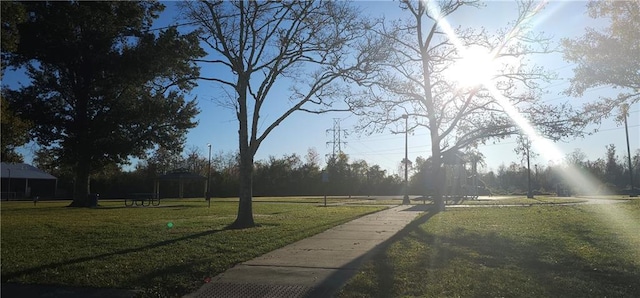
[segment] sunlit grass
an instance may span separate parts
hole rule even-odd
[[[261,227],[243,230],[225,230],[226,226],[234,221],[238,204],[234,202],[212,202],[210,209],[204,200],[166,200],[158,207],[125,207],[123,201],[100,201],[101,208],[87,209],[67,208],[68,202],[40,202],[34,207],[30,202],[1,202],[1,246],[2,282],[141,289],[146,294],[177,296],[193,291],[202,285],[204,278],[214,276],[237,264],[370,212],[380,210],[385,207],[357,206],[335,206],[326,208],[308,204],[276,203],[254,203],[255,220]]]
[[[320,204],[324,203],[324,196],[293,196],[291,197],[253,197],[253,202],[278,202],[299,203]],[[352,201],[357,200],[363,197],[333,196],[327,196],[326,200],[328,204],[333,204]],[[232,197],[230,198],[212,198],[212,202],[238,202],[238,197]],[[190,199],[189,200],[201,201],[204,199]]]
[[[452,204],[475,205],[530,205],[551,204],[555,204],[578,203],[585,202],[585,199],[575,198],[557,197],[541,196],[537,196],[533,198],[528,198],[525,196],[521,196],[519,197],[509,197],[497,199],[491,198],[485,198],[481,197],[477,200],[465,200],[458,202],[451,202]]]
[[[356,205],[397,205],[402,204],[402,199],[376,199],[358,198],[360,199],[353,200],[346,202],[346,204],[351,205],[351,204]]]
[[[428,213],[406,229],[385,247],[381,253],[365,264],[363,268],[340,292],[340,297],[575,297],[640,297],[640,259],[637,246],[640,228],[640,201],[636,200],[630,202],[607,205],[580,205],[564,206],[546,205],[523,208],[455,208],[438,214]],[[626,218],[616,218],[616,225],[607,224],[602,210],[621,209],[617,214],[626,214]]]

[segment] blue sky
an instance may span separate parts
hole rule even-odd
[[[325,143],[332,140],[332,135],[326,131],[333,128],[333,118],[341,119],[341,128],[347,130],[346,144],[341,148],[352,159],[364,159],[370,164],[377,164],[393,173],[398,171],[398,167],[404,156],[404,135],[395,135],[388,130],[381,134],[367,135],[360,135],[353,130],[358,118],[348,113],[331,113],[322,115],[308,114],[299,112],[287,119],[269,135],[258,151],[256,159],[264,159],[271,155],[276,156],[293,153],[304,156],[308,148],[314,148],[323,156],[332,152],[332,146]],[[211,100],[217,92],[211,83],[202,83],[194,92],[198,98],[202,112],[199,116],[200,125],[189,133],[188,140],[189,146],[197,146],[206,154],[206,143],[211,142],[215,151],[237,151],[237,122],[232,111],[223,109]],[[586,2],[578,1],[551,1],[534,21],[536,30],[552,35],[557,42],[562,38],[583,35],[585,27],[597,27],[603,24],[586,16]],[[593,129],[599,128],[599,132],[583,138],[564,140],[556,144],[563,153],[569,153],[579,147],[592,160],[604,156],[606,144],[615,144],[620,157],[626,154],[626,145],[623,126],[609,119]],[[568,80],[572,75],[572,65],[564,61],[560,53],[538,58],[536,62],[558,72],[560,80],[552,83],[548,89],[550,93],[541,100],[556,103],[569,102],[577,106],[594,99],[601,95],[611,95],[618,91],[608,88],[601,88],[586,92],[583,98],[569,98],[560,94],[569,84]],[[514,19],[516,12],[513,2],[488,2],[486,9],[467,9],[450,21],[452,25],[471,26],[484,26],[488,28],[496,28]],[[507,165],[513,161],[520,163],[520,158],[514,153],[515,139],[506,139],[495,144],[491,142],[478,148],[485,155],[488,167],[495,170],[501,163]],[[417,156],[428,157],[430,153],[430,144],[427,130],[419,129],[409,136],[409,159],[414,160]],[[401,12],[396,3],[388,1],[359,1],[363,12],[376,16],[384,13],[387,17],[400,16]],[[629,130],[632,151],[638,148],[638,141],[640,134],[640,108],[637,104],[630,107]],[[539,164],[548,164],[549,160],[541,155],[531,162]],[[263,118],[271,121],[275,116],[265,112]]]
[[[351,160],[362,159],[371,164],[377,164],[391,173],[397,173],[400,162],[404,157],[404,135],[394,135],[388,130],[380,134],[360,135],[353,130],[358,118],[348,113],[331,113],[320,115],[297,112],[287,119],[269,135],[258,150],[256,160],[293,153],[304,156],[309,148],[315,148],[322,157],[332,152],[332,147],[325,143],[334,138],[326,130],[333,128],[333,118],[341,118],[341,128],[347,130],[346,144],[341,147]],[[238,151],[238,125],[233,111],[220,105],[219,100],[224,94],[211,82],[201,82],[190,94],[196,96],[201,112],[197,117],[199,125],[188,133],[186,148],[199,148],[201,153],[206,156],[208,143],[212,144],[214,153]],[[534,29],[552,35],[557,42],[561,38],[583,35],[585,27],[598,27],[603,24],[586,16],[586,1],[551,1],[533,21]],[[626,155],[626,145],[623,125],[607,120],[599,126],[599,132],[583,138],[565,140],[556,144],[562,152],[569,153],[578,147],[592,160],[604,156],[606,144],[615,144],[619,157]],[[560,79],[547,87],[549,94],[541,100],[556,103],[568,102],[578,106],[602,96],[616,94],[617,90],[606,87],[588,91],[583,98],[569,98],[559,93],[569,86],[568,80],[572,75],[572,65],[562,60],[561,53],[535,57],[536,63],[558,72]],[[514,19],[517,12],[513,2],[488,2],[485,9],[468,9],[452,16],[449,20],[452,26],[497,28]],[[485,156],[488,168],[495,170],[501,164],[507,165],[513,161],[520,163],[519,157],[514,153],[515,139],[506,139],[494,144],[490,142],[478,148]],[[390,19],[402,15],[395,1],[358,1],[363,13],[375,16],[383,14]],[[426,129],[418,129],[409,136],[409,159],[414,160],[417,156],[428,157],[430,142]],[[640,125],[640,106],[636,104],[630,107],[629,130],[632,154],[639,147]],[[283,83],[262,115],[263,122],[269,123],[275,119],[277,111],[286,103],[286,96],[279,102],[279,95],[288,92]],[[166,2],[167,8],[154,27],[162,27],[175,22],[175,2]],[[541,154],[531,163],[547,165],[550,159]],[[21,150],[26,154],[26,161],[30,162],[33,144]],[[5,83],[13,84],[11,74],[7,72]],[[213,70],[203,65],[203,74]]]

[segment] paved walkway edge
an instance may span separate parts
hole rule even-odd
[[[204,284],[197,292],[184,296],[188,297],[327,297],[332,295],[357,272],[362,263],[377,251],[381,245],[405,227],[425,211],[425,207],[418,205],[405,205],[395,207],[361,217],[240,264],[213,278],[210,283]]]

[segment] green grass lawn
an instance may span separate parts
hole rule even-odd
[[[324,197],[320,196],[297,196],[295,197],[254,197],[253,200],[255,202],[265,202],[280,203],[284,202],[289,203],[296,203],[319,204],[324,204]],[[333,204],[347,202],[355,200],[356,199],[352,198],[341,196],[327,196],[327,204]],[[233,197],[231,198],[212,198],[212,202],[238,202],[238,197]],[[203,199],[199,199],[198,201],[203,201]],[[193,201],[193,199],[188,199]]]
[[[578,205],[564,206],[542,205],[525,208],[451,208],[441,213],[428,212],[386,243],[382,251],[365,264],[361,271],[355,275],[341,291],[338,297],[640,297],[640,200],[607,205]]]
[[[376,197],[358,196],[328,196],[326,200],[327,205],[339,204],[350,205],[398,205],[402,204],[402,198],[388,199],[380,199]],[[262,202],[279,203],[283,202],[294,203],[303,203],[319,205],[324,205],[324,197],[312,196],[308,196],[304,197],[253,197],[254,202]],[[239,198],[212,198],[212,201],[229,202],[237,202]]]
[[[480,196],[479,198],[474,200],[470,199],[452,199],[444,201],[448,205],[532,205],[555,204],[580,203],[585,202],[586,199],[579,197],[565,197],[543,196],[535,196],[535,198],[528,198],[525,196],[496,196],[492,197],[484,196]],[[415,198],[411,200],[413,204],[429,204],[433,202],[430,200],[423,200],[420,198]],[[602,197],[592,197],[597,198],[610,200],[619,198],[616,198],[604,196]],[[626,199],[628,199],[627,195]]]
[[[366,206],[344,206],[320,207],[308,204],[290,203],[296,199],[288,199],[278,203],[254,202],[254,217],[260,227],[243,230],[226,230],[225,227],[234,221],[238,203],[214,201],[208,209],[205,200],[163,200],[160,207],[124,207],[123,201],[100,201],[101,207],[92,209],[64,207],[70,202],[40,202],[35,207],[29,202],[1,202],[1,278],[3,282],[139,289],[146,296],[179,296],[195,290],[202,285],[207,277],[212,277],[237,264],[368,213],[386,208]]]
[[[505,197],[491,198],[481,197],[477,200],[464,200],[455,204],[474,205],[529,205],[550,204],[554,204],[577,203],[585,202],[585,200],[580,198],[574,197],[564,197],[542,196],[536,196],[533,198],[528,198],[525,196],[518,196],[514,197]]]

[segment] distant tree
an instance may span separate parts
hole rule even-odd
[[[350,3],[339,1],[189,1],[183,3],[189,19],[200,28],[200,39],[210,48],[210,57],[199,61],[217,69],[210,75],[201,79],[218,83],[230,99],[224,104],[233,109],[239,124],[240,199],[237,217],[231,227],[242,228],[254,226],[252,207],[252,181],[255,154],[263,141],[272,131],[294,112],[301,111],[320,113],[335,110],[349,110],[349,105],[336,106],[340,99],[348,100],[349,89],[344,87],[342,78],[347,79],[361,78],[363,73],[375,67],[379,56],[386,53],[377,50],[381,44],[369,37],[368,26]],[[273,91],[283,86],[289,86],[289,96],[283,97]],[[266,108],[273,115],[270,119],[262,117]]]
[[[482,190],[485,192],[480,193],[479,187],[486,188],[485,184],[480,178],[479,171],[479,167],[486,166],[485,160],[485,156],[475,148],[468,148],[465,154],[465,159],[470,166],[471,184],[473,191],[468,194],[477,195],[483,194],[489,190]]]
[[[484,182],[485,187],[487,188],[490,193],[495,193],[498,188],[498,181],[496,177],[496,174],[492,171],[488,171],[490,172],[479,174],[480,178],[480,180]]]
[[[190,172],[204,176],[208,175],[207,174],[208,162],[208,156],[203,156],[199,148],[195,146],[191,146],[193,147],[188,148],[185,153],[186,155],[183,159],[183,163],[181,167],[189,170]]]
[[[485,142],[490,139],[498,139],[518,133],[524,122],[530,123],[541,134],[554,139],[578,133],[574,128],[573,114],[567,106],[554,106],[546,104],[539,100],[543,91],[540,84],[554,77],[526,58],[530,55],[551,52],[548,38],[529,30],[529,22],[540,8],[537,1],[517,1],[518,11],[513,22],[495,34],[490,34],[477,23],[467,28],[460,26],[453,29],[448,24],[449,17],[460,11],[480,7],[479,1],[415,1],[403,0],[398,3],[407,17],[373,30],[386,38],[393,49],[391,58],[384,62],[385,68],[372,81],[361,81],[362,85],[371,87],[361,100],[366,108],[360,112],[364,120],[362,128],[376,132],[402,119],[405,114],[414,122],[413,126],[421,126],[428,129],[431,146],[431,160],[433,165],[434,193],[439,211],[444,209],[443,190],[445,176],[443,168],[443,157],[448,152],[456,152]],[[486,73],[476,72],[485,69]]]
[[[361,195],[365,193],[365,189],[367,180],[367,175],[369,168],[368,163],[364,160],[356,160],[351,163],[350,168],[351,169],[350,174],[349,180],[351,188],[347,191],[349,195]]]
[[[212,156],[212,191],[214,196],[223,196],[227,197],[232,196],[238,196],[239,184],[239,157],[237,152],[218,152]]]
[[[351,187],[350,183],[351,173],[352,170],[348,155],[341,152],[334,157],[332,157],[328,160],[326,168],[326,172],[329,177],[329,183],[328,183],[330,190],[327,194],[336,195],[348,195]]]
[[[599,158],[594,161],[589,160],[583,163],[585,169],[587,169],[590,174],[595,178],[602,182],[606,181],[605,173],[606,163],[604,159],[600,158]]]
[[[32,84],[16,90],[6,90],[7,97],[17,111],[28,116],[35,126],[33,133],[38,144],[55,156],[56,161],[72,168],[75,176],[75,185],[73,206],[87,206],[91,175],[112,164],[126,164],[131,156],[144,157],[146,151],[158,145],[170,148],[181,148],[186,131],[196,125],[192,118],[198,113],[195,102],[185,100],[183,92],[195,86],[193,79],[198,76],[199,70],[192,61],[204,54],[195,34],[181,35],[174,27],[158,31],[150,30],[152,22],[165,7],[157,2],[87,2],[83,1],[55,2],[23,2],[28,16],[27,21],[18,25],[19,41],[17,48],[7,54],[12,65],[25,67]]]
[[[149,178],[154,177],[165,174],[171,171],[181,167],[182,162],[181,151],[175,150],[177,148],[167,148],[162,146],[158,148],[147,156],[145,160],[139,162],[136,166],[139,171],[146,172]]]
[[[320,163],[320,156],[315,147],[313,147],[308,149],[307,153],[305,156],[305,163],[310,166],[313,167],[319,167]]]
[[[270,156],[267,161],[261,161],[257,162],[254,176],[256,193],[260,195],[270,195],[275,196],[292,195],[294,188],[293,186],[301,182],[299,177],[295,175],[302,165],[300,157],[294,153],[290,155],[286,155],[281,158]]]
[[[633,104],[640,101],[640,48],[640,1],[630,1],[602,0],[604,1],[591,1],[587,4],[589,17],[607,19],[610,25],[600,31],[594,28],[586,28],[586,32],[582,37],[562,40],[565,60],[576,64],[570,86],[565,92],[570,95],[582,96],[586,90],[601,86],[607,86],[623,90],[614,98],[603,98],[584,106],[584,113],[590,121],[598,123],[604,118],[608,116],[623,103]]]
[[[636,189],[640,188],[640,149],[636,149],[635,153],[632,158],[632,167],[633,175],[634,180],[633,185],[635,189]]]
[[[533,198],[533,195],[531,187],[531,158],[535,158],[538,154],[532,151],[532,145],[530,137],[524,134],[520,134],[517,138],[517,145],[514,151],[521,156],[521,162],[526,163],[527,175],[527,183],[528,187],[527,196],[529,198]]]
[[[57,188],[61,193],[66,195],[73,190],[75,177],[74,177],[73,170],[70,165],[65,164],[58,161],[59,156],[56,156],[54,152],[45,148],[41,148],[40,150],[36,151],[33,160],[33,165],[38,168],[54,176],[58,179]]]
[[[409,159],[405,160],[404,157],[398,164],[397,168],[397,172],[399,176],[403,177],[404,180],[405,166],[407,169],[407,173],[411,173],[411,172],[415,171],[415,167],[412,161]]]
[[[395,195],[399,194],[401,190],[404,185],[404,179],[401,179],[400,176],[394,174],[392,175],[387,175],[386,171],[381,169],[379,165],[374,165],[368,168],[368,175],[369,194],[384,195]]]
[[[3,162],[23,162],[23,156],[16,151],[16,148],[28,143],[30,139],[29,132],[33,125],[30,121],[24,119],[9,107],[9,103],[4,97],[0,97],[0,126],[1,134],[0,132],[1,155],[0,159]]]
[[[614,144],[606,145],[605,170],[605,181],[612,186],[620,187],[626,185],[623,179],[624,178],[623,173],[624,169],[618,158],[616,154],[616,149]]]
[[[574,166],[581,167],[585,164],[587,157],[587,155],[579,148],[575,148],[573,151],[565,156],[565,163],[570,166]]]
[[[431,195],[434,187],[432,178],[433,173],[430,159],[426,159],[422,157],[418,156],[415,162],[414,171],[410,178],[410,193],[414,194],[423,195]]]

